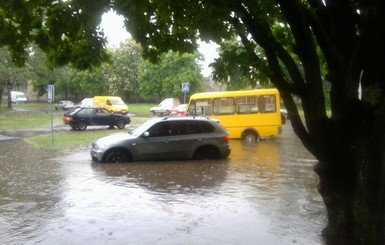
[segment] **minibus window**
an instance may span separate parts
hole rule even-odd
[[[239,114],[253,114],[258,113],[258,97],[256,96],[242,96],[236,98],[237,112]]]
[[[192,115],[201,116],[210,116],[212,113],[212,104],[210,99],[203,99],[199,100],[196,100],[195,103],[195,107],[193,113],[192,111]],[[190,109],[189,112],[190,114]]]
[[[216,115],[229,115],[234,114],[235,110],[234,108],[235,108],[234,98],[230,97],[232,98],[221,98],[215,99],[213,100],[214,104],[213,114]]]
[[[274,95],[262,95],[264,96],[260,96],[258,100],[258,107],[260,112],[263,113],[271,113],[276,112],[276,99]]]

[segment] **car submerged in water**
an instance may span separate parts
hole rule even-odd
[[[87,126],[106,125],[110,126],[112,128],[115,126],[122,129],[131,122],[130,116],[113,113],[104,108],[98,107],[81,107],[83,108],[78,108],[73,111],[64,114],[63,120],[65,124],[69,125],[72,129],[81,131],[86,130]]]
[[[162,118],[154,118],[149,120],[138,127],[130,133],[113,134],[99,139],[92,143],[91,156],[94,161],[105,162],[112,162],[116,163],[132,161],[171,160],[189,159],[202,160],[219,159],[228,157],[231,151],[229,143],[229,136],[227,131],[217,120],[201,117],[164,117]]]

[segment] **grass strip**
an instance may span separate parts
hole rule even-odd
[[[45,134],[26,138],[23,140],[37,148],[50,149],[67,149],[91,148],[91,143],[97,139],[101,137],[109,135],[115,133],[127,133],[127,129],[118,130],[120,129],[96,129],[98,130],[92,129],[94,130],[78,131],[72,131],[54,132],[53,137],[53,145],[52,142],[52,134]]]

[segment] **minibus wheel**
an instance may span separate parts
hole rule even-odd
[[[242,134],[242,139],[244,143],[249,144],[254,144],[258,142],[259,142],[259,137],[257,133],[252,131],[247,131]]]

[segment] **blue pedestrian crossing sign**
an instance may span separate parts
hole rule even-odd
[[[190,89],[190,84],[188,83],[182,83],[182,92],[184,93],[188,93]]]
[[[55,98],[54,85],[48,85],[47,88],[47,100],[50,104],[51,103],[55,101]]]

